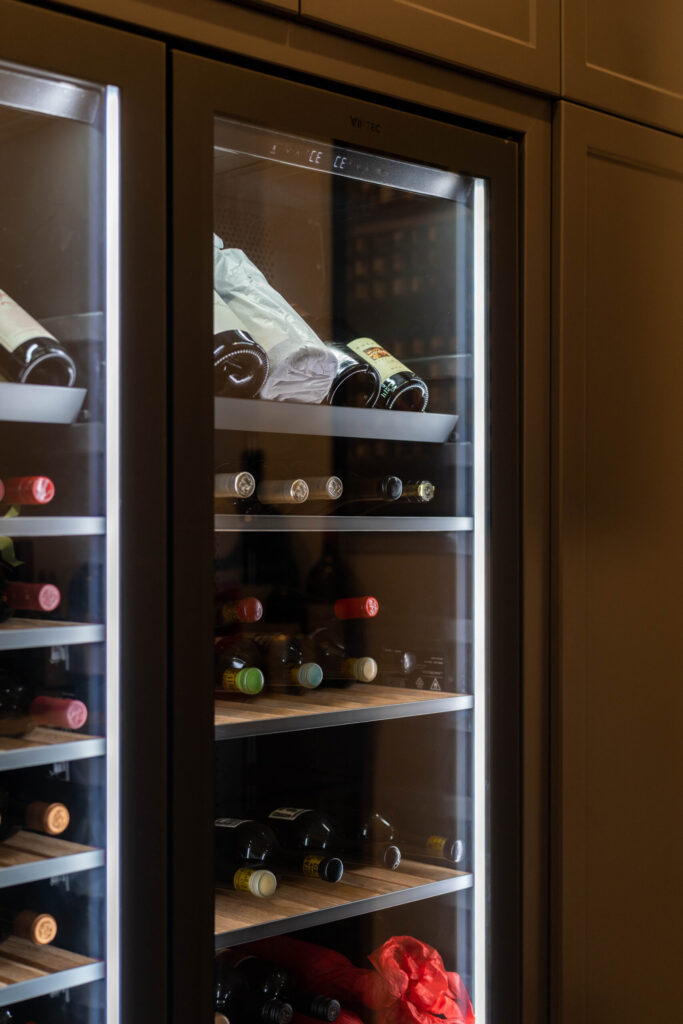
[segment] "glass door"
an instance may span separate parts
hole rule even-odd
[[[193,211],[205,217],[191,239],[202,246],[200,339],[207,336],[202,380],[210,416],[212,515],[202,590],[211,633],[202,684],[213,697],[212,820],[204,831],[214,880],[212,1010],[216,1019],[386,1021],[430,1018],[485,1023],[515,1019],[514,982],[498,1004],[489,998],[502,983],[497,946],[514,958],[515,919],[502,922],[499,908],[514,896],[516,832],[499,812],[501,772],[515,773],[515,719],[502,720],[516,700],[514,565],[497,561],[499,516],[514,535],[514,451],[499,426],[516,403],[514,375],[501,383],[515,349],[514,147],[453,126],[224,68],[227,82],[200,105],[212,115],[195,129],[194,148],[211,144],[195,167],[212,196]],[[492,487],[497,458],[510,458],[513,477]],[[199,85],[193,61],[195,93],[220,81],[220,69],[210,65]],[[507,313],[506,356],[494,364],[497,332]],[[493,665],[504,667],[508,695],[498,704]],[[500,599],[507,601],[507,624],[496,621]],[[514,437],[514,411],[505,426]]]
[[[121,918],[128,906],[127,773],[122,752],[135,730],[128,731],[128,686],[136,682],[136,670],[123,682],[135,645],[125,602],[130,584],[122,579],[125,557],[131,554],[130,513],[121,506],[130,493],[126,402],[138,374],[129,358],[138,336],[135,291],[122,294],[130,276],[121,270],[131,207],[127,173],[121,173],[122,110],[132,99],[126,80],[112,76],[122,36],[79,28],[65,19],[15,11],[10,4],[2,13],[10,47],[17,50],[18,61],[0,61],[0,220],[3,242],[0,253],[0,1020],[5,1024],[110,1024],[143,1018],[125,1014],[124,984],[130,980]],[[65,39],[91,48],[89,59],[61,72],[37,47],[33,64],[26,41],[42,32],[62,52]],[[130,119],[123,130],[141,175],[150,170]],[[149,432],[155,433],[163,396],[150,398]],[[159,648],[164,638],[152,612],[146,640]],[[152,329],[147,338],[151,355],[163,346],[162,332]],[[147,464],[153,480],[159,475],[154,453]],[[155,992],[163,961],[148,979]],[[143,98],[138,118],[149,115],[149,102]],[[121,366],[127,367],[129,382],[121,389]],[[90,62],[100,62],[101,85]],[[148,725],[151,748],[155,746],[153,723]],[[158,784],[157,766],[149,769]],[[156,565],[158,588],[162,563]]]

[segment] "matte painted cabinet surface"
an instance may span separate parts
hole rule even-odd
[[[426,0],[423,4],[403,0],[377,0],[363,4],[350,3],[346,0],[301,0],[301,13],[362,34],[526,85],[552,92],[559,92],[559,20],[559,0]]]
[[[555,566],[558,758],[555,775],[556,899],[556,1022],[563,1024],[683,1019],[683,995],[677,951],[683,947],[683,891],[680,880],[683,668],[680,598],[683,552],[679,513],[683,499],[683,374],[681,266],[683,262],[683,140],[567,104],[561,104],[557,191],[558,435],[558,547]]]
[[[565,0],[563,7],[563,77],[562,92],[566,97],[683,134],[683,5],[677,0],[657,0],[644,4],[639,0],[622,0],[618,5],[611,0]]]

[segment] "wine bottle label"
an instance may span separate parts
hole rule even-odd
[[[250,819],[219,818],[217,818],[214,823],[215,827],[231,829],[237,828],[240,824],[248,823]]]
[[[214,289],[214,322],[213,333],[216,334],[232,331],[239,331],[246,332],[246,328],[234,312],[231,307],[227,305],[218,293]]]
[[[432,853],[438,855],[442,855],[447,841],[446,837],[436,835],[432,835],[427,838],[426,845],[427,849]]]
[[[240,689],[238,682],[239,670],[233,669],[225,669],[222,674],[221,679],[221,685],[222,689],[239,691]]]
[[[308,808],[299,808],[283,807],[275,810],[268,815],[269,818],[278,820],[293,821],[303,814],[307,813],[314,809]]]
[[[245,868],[240,868],[235,873],[233,877],[233,886],[236,891],[251,892],[250,881],[257,869]]]
[[[320,877],[319,869],[321,864],[325,858],[324,856],[316,855],[309,855],[304,858],[302,865],[303,874],[304,874],[310,877]]]
[[[0,290],[0,344],[11,353],[22,344],[34,338],[48,338],[56,341],[57,339],[44,328],[12,299],[4,291]]]
[[[407,366],[370,338],[360,338],[348,343],[348,347],[377,370],[382,382],[400,372],[414,373]]]

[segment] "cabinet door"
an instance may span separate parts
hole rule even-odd
[[[565,97],[683,134],[683,61],[681,55],[683,32],[683,6],[676,0],[655,0],[647,5],[635,0],[623,0],[617,6],[609,0],[566,0],[563,6],[562,44],[563,52],[563,72],[562,93]]]
[[[683,896],[680,884],[680,807],[683,643],[680,620],[680,585],[683,557],[679,512],[683,501],[683,426],[681,410],[683,297],[679,280],[683,256],[683,140],[563,103],[560,109],[557,254],[558,436],[557,666],[560,753],[555,828],[560,871],[555,904],[561,952],[557,967],[558,1022],[592,1024],[606,1020],[635,1024],[643,1019],[681,1020],[683,1001],[677,958],[667,954],[683,944]]]
[[[379,0],[365,4],[350,4],[344,0],[301,0],[301,13],[365,35],[516,82],[552,92],[559,92],[559,0],[486,0],[482,3],[475,0],[431,0],[420,4],[402,0]]]

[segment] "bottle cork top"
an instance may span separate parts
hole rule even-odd
[[[22,504],[41,505],[51,502],[55,493],[55,485],[50,478],[43,476],[10,477],[6,482],[7,501],[13,504]]]
[[[78,729],[84,725],[88,717],[87,707],[82,701],[65,698],[56,698],[45,696],[39,696],[32,701],[29,710],[30,716],[35,719],[43,719],[43,724],[59,728]]]
[[[29,804],[26,809],[25,824],[28,829],[42,832],[48,835],[59,835],[65,831],[70,822],[70,813],[65,805],[57,802],[51,803],[36,801]]]
[[[372,657],[362,657],[355,660],[354,671],[357,680],[368,683],[373,681],[377,677],[378,667],[377,663]]]
[[[297,678],[298,682],[302,687],[312,689],[317,688],[323,680],[323,670],[319,664],[312,662],[307,662],[298,667]]]
[[[239,601],[237,607],[237,616],[240,621],[245,622],[255,622],[261,620],[263,613],[263,607],[261,601],[254,597],[246,597]]]
[[[379,603],[376,598],[369,596],[346,598],[341,598],[336,601],[334,605],[334,613],[337,618],[343,620],[353,618],[368,618],[376,616],[379,610]]]
[[[273,895],[277,888],[277,877],[271,872],[264,869],[258,869],[252,873],[249,879],[249,889],[252,894],[259,897],[269,897]]]
[[[57,922],[52,915],[45,913],[39,913],[29,910],[19,912],[14,921],[14,932],[17,936],[25,939],[37,945],[48,945],[55,939],[57,932]]]
[[[240,670],[237,674],[236,680],[237,688],[242,692],[246,694],[253,695],[260,693],[264,687],[264,676],[260,669],[253,667],[247,667]]]

